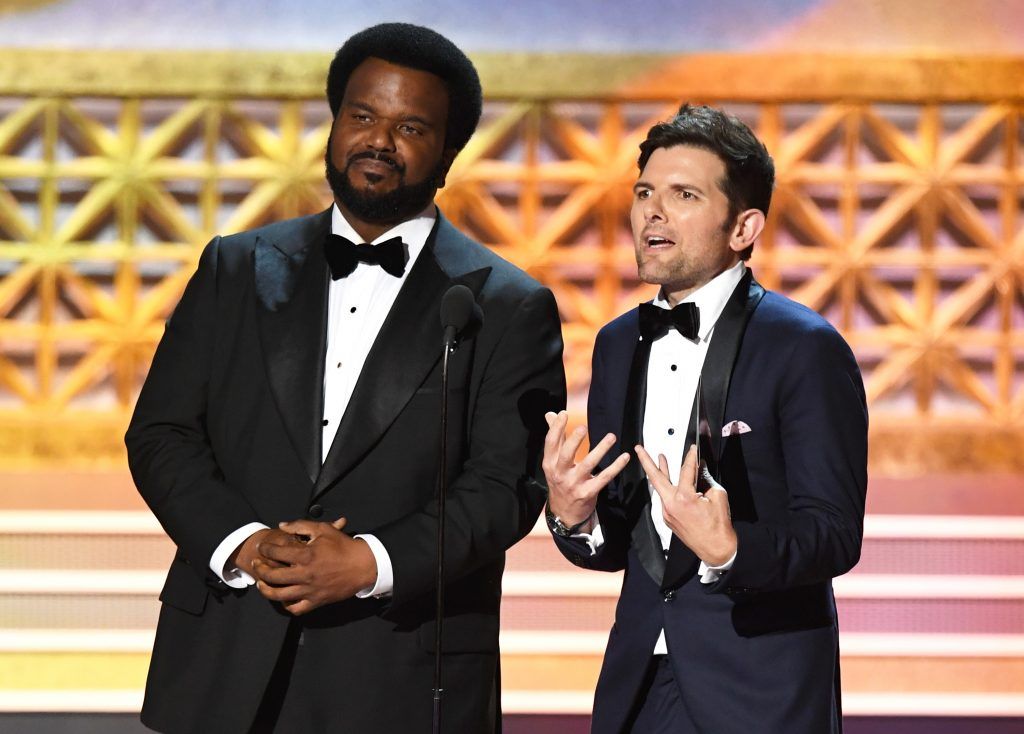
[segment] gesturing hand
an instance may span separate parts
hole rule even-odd
[[[732,525],[727,492],[708,475],[706,467],[701,466],[704,482],[710,484],[706,493],[696,493],[697,467],[697,453],[695,445],[690,447],[680,472],[678,484],[673,485],[669,478],[668,460],[661,454],[657,466],[642,446],[638,445],[634,448],[648,479],[661,498],[665,522],[675,535],[703,561],[710,566],[721,566],[735,554],[737,547],[737,537]]]
[[[549,411],[545,416],[549,426],[545,441],[542,465],[549,492],[549,505],[551,512],[567,525],[572,526],[588,520],[595,512],[598,493],[627,465],[630,455],[624,452],[597,475],[593,477],[592,472],[616,440],[613,434],[606,435],[584,458],[579,464],[575,464],[575,456],[587,432],[586,426],[579,426],[566,438],[565,431],[568,420],[568,412],[562,411],[557,414]],[[586,533],[592,528],[592,522],[580,529]]]
[[[258,545],[260,557],[253,561],[252,574],[256,578],[258,591],[269,600],[281,602],[285,610],[295,615],[305,614],[323,605],[347,599],[375,583],[377,571],[375,559],[368,545],[341,532],[347,522],[343,517],[333,523],[326,523],[303,520],[281,523],[280,530],[306,542],[294,543],[272,535]]]

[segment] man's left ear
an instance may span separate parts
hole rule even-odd
[[[749,249],[760,235],[764,228],[766,220],[765,214],[757,209],[748,209],[738,214],[730,239],[730,249],[738,253]]]
[[[438,189],[444,188],[447,175],[459,151],[453,148],[445,148],[442,154],[440,170],[436,178],[436,184]]]

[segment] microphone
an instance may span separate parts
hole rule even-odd
[[[452,344],[457,336],[468,336],[474,333],[482,325],[483,313],[472,292],[466,285],[457,284],[450,287],[443,296],[440,309],[440,317],[441,323],[444,328],[444,345]]]

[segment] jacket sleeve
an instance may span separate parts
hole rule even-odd
[[[739,550],[732,568],[706,590],[747,593],[778,590],[825,582],[852,569],[860,557],[867,478],[867,409],[861,376],[852,352],[835,330],[823,325],[795,340],[790,354],[777,356],[786,367],[782,372],[775,405],[787,496],[786,512],[767,521],[735,522]]]
[[[552,536],[559,551],[574,565],[587,569],[614,572],[626,568],[629,535],[622,506],[617,500],[620,490],[618,479],[614,479],[599,495],[596,510],[604,542],[592,552],[585,540]],[[621,427],[612,425],[608,407],[609,396],[607,389],[604,353],[608,342],[600,332],[594,346],[587,414],[589,439],[592,445],[610,432],[617,436],[617,441],[602,459],[594,473],[604,470],[623,450],[618,441]]]
[[[209,378],[216,335],[220,238],[215,238],[205,249],[181,299],[167,323],[125,437],[130,470],[141,495],[176,545],[184,559],[211,583],[222,584],[208,569],[211,553],[228,534],[259,517],[239,493],[227,486],[213,451],[206,426]]]

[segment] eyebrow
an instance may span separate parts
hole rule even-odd
[[[369,112],[376,113],[375,108],[370,104],[358,101],[349,101],[345,102],[344,106],[354,108],[360,109]]]
[[[689,191],[697,193],[703,196],[706,194],[705,190],[696,184],[671,184],[670,189],[674,191]]]
[[[417,115],[408,115],[401,118],[401,121],[406,122],[414,122],[428,128],[432,128],[435,127],[433,123],[424,118]]]
[[[706,192],[700,187],[694,184],[671,183],[666,187],[672,191],[691,191],[706,197]],[[655,187],[648,182],[643,180],[638,180],[633,186],[633,191],[644,189],[652,189]]]

